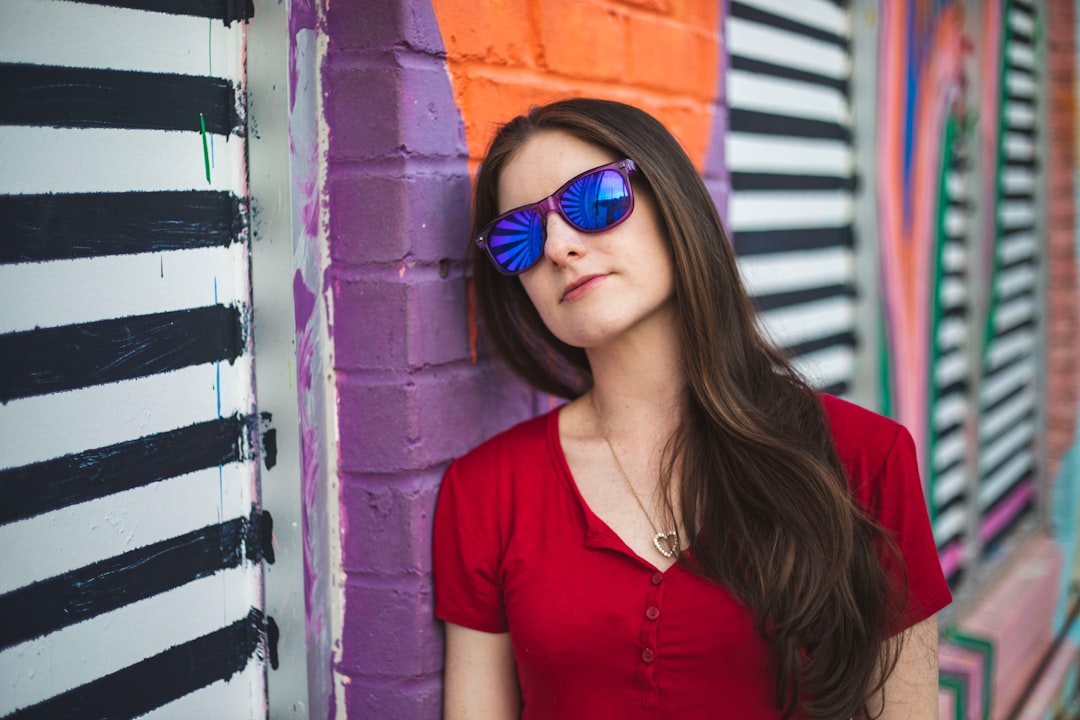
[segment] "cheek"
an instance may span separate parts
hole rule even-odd
[[[519,281],[529,299],[545,321],[546,323],[546,317],[544,308],[545,304],[539,300],[543,297],[542,288],[542,284],[540,280],[537,276],[536,268],[534,268],[518,277]]]

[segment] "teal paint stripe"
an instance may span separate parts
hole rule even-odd
[[[958,647],[981,654],[984,660],[983,669],[982,696],[982,708],[981,716],[982,720],[989,720],[991,716],[993,693],[993,685],[995,654],[995,649],[992,641],[951,628],[945,632],[948,642]]]
[[[953,720],[968,720],[967,705],[968,690],[967,689],[967,680],[966,676],[946,671],[939,672],[939,688],[944,689],[951,692],[954,698],[954,709]],[[943,718],[940,720],[947,720]]]

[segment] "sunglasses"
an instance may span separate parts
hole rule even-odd
[[[599,233],[615,227],[631,215],[635,203],[629,176],[638,170],[632,159],[624,159],[589,170],[571,179],[551,195],[537,202],[513,209],[497,217],[485,227],[476,239],[477,245],[485,250],[498,271],[505,275],[517,275],[531,268],[541,259],[546,238],[546,216],[552,211],[556,212],[569,224],[584,233]]]

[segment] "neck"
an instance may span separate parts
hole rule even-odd
[[[685,376],[674,322],[656,323],[646,332],[628,334],[610,343],[587,350],[594,383],[591,400],[604,431],[624,442],[630,442],[643,435],[655,439],[668,437],[678,424],[684,402]]]

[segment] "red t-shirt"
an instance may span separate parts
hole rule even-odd
[[[767,644],[754,630],[751,612],[723,588],[676,564],[663,573],[634,553],[584,502],[566,464],[558,433],[558,409],[522,423],[479,446],[449,466],[439,495],[434,534],[435,613],[442,620],[489,633],[510,632],[522,696],[522,720],[590,718],[628,720],[651,718],[769,720],[781,717],[774,703],[776,679],[766,670]],[[949,603],[951,596],[940,567],[928,519],[910,434],[897,423],[829,395],[821,398],[855,496],[880,524],[892,531],[907,567],[909,595],[908,627],[933,614]]]

